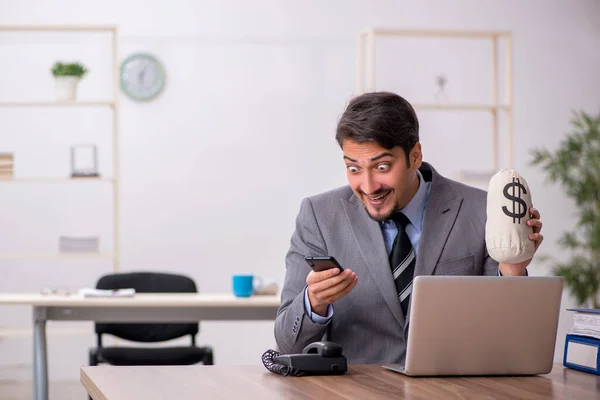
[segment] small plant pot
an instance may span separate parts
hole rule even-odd
[[[73,76],[59,76],[55,78],[55,92],[57,101],[75,101],[77,96],[77,88],[80,78]]]

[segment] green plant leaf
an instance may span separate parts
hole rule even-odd
[[[87,68],[81,64],[76,62],[74,63],[65,63],[59,61],[54,64],[51,69],[52,74],[56,77],[61,76],[73,76],[81,78],[88,72]]]
[[[564,232],[558,241],[558,245],[574,254],[568,262],[553,262],[553,274],[563,277],[566,286],[580,305],[587,304],[598,307],[596,300],[600,286],[600,113],[594,116],[584,111],[572,110],[570,125],[573,130],[565,136],[554,151],[543,148],[536,148],[530,151],[531,158],[530,165],[539,166],[545,173],[545,183],[559,184],[575,205],[574,213],[577,223],[574,230]]]
[[[558,240],[559,245],[560,245],[568,249],[573,250],[578,248],[582,246],[582,244],[578,239],[575,232],[565,232]]]

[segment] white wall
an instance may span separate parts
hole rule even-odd
[[[165,92],[155,101],[142,105],[121,95],[121,194],[122,270],[169,270],[190,274],[198,281],[202,292],[229,292],[231,274],[247,270],[281,282],[285,270],[283,261],[301,198],[345,183],[343,163],[333,137],[336,120],[355,89],[356,34],[361,28],[375,27],[511,30],[514,34],[515,167],[527,178],[545,223],[543,252],[558,255],[554,244],[561,231],[575,222],[569,212],[571,206],[559,188],[546,186],[539,172],[527,166],[529,148],[539,145],[555,146],[567,130],[571,108],[595,112],[600,104],[600,15],[598,1],[480,1],[470,0],[390,1],[360,0],[314,1],[107,1],[103,2],[0,0],[0,24],[61,24],[102,23],[119,24],[121,31],[120,59],[136,51],[149,51],[163,60],[169,77]],[[99,234],[110,252],[110,192],[107,184],[36,186],[3,184],[0,188],[0,251],[52,251],[60,234]],[[68,175],[68,148],[77,141],[98,143],[102,173],[110,176],[110,112],[100,109],[66,110],[0,109],[0,151],[16,151],[18,176]],[[435,94],[434,77],[439,71],[449,73],[449,91],[454,100],[489,102],[489,47],[437,41],[432,45],[382,43],[378,58],[378,88],[396,90],[412,101],[426,101]],[[0,37],[0,100],[50,99],[54,95],[47,69],[56,58],[78,58],[89,64],[92,73],[81,84],[81,98],[93,99],[109,97],[109,47],[102,37],[20,36],[4,34]],[[489,120],[485,116],[421,113],[425,158],[450,177],[463,167],[487,168]],[[91,286],[99,274],[110,271],[110,262],[32,262],[0,261],[0,291],[37,291],[44,285]],[[218,364],[260,364],[260,354],[274,345],[272,323],[204,323],[199,342],[214,345]],[[78,379],[78,367],[86,362],[87,348],[93,344],[90,324],[50,324],[63,332],[49,335],[50,379]],[[29,379],[31,375],[31,336],[0,336],[0,378]],[[0,328],[29,328],[31,324],[27,307],[0,308]],[[555,359],[560,359],[565,333],[572,321],[569,312],[562,312]],[[538,263],[531,267],[531,274],[547,274],[547,267]],[[573,303],[564,295],[564,309]]]

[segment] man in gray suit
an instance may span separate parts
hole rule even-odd
[[[286,273],[275,325],[275,337],[281,353],[299,353],[309,343],[327,338],[341,344],[350,363],[401,363],[405,361],[407,327],[410,319],[410,293],[414,275],[525,275],[530,260],[515,265],[499,264],[488,256],[485,242],[486,192],[445,178],[422,159],[417,117],[412,106],[400,96],[385,91],[359,95],[349,103],[337,126],[336,138],[343,152],[349,185],[307,198],[302,201],[286,262]],[[335,256],[346,271],[341,272],[336,268],[318,272],[310,270],[304,256]],[[530,237],[537,247],[542,241],[540,216],[537,210],[529,209],[534,233]]]

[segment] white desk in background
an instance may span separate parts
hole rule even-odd
[[[33,338],[34,342],[33,395],[35,400],[48,400],[47,346],[46,337],[46,321],[52,320],[61,321],[131,322],[194,322],[211,320],[216,321],[243,321],[274,320],[280,303],[279,295],[254,296],[247,298],[237,298],[229,294],[193,294],[188,293],[166,294],[137,294],[132,297],[98,298],[85,298],[77,295],[0,293],[0,305],[28,305],[33,307],[33,321],[34,325]]]

